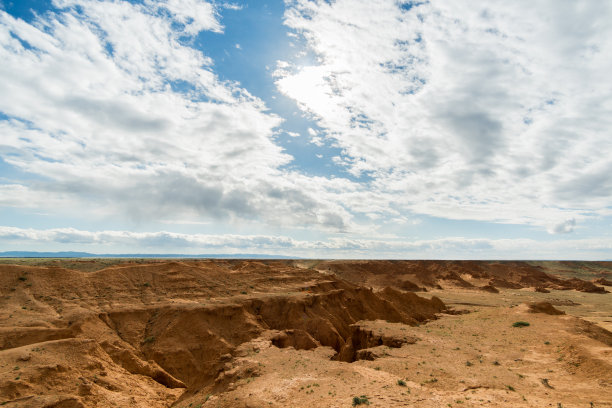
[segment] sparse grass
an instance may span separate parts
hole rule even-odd
[[[516,391],[514,387],[509,385],[506,385],[506,388],[510,391],[514,391],[512,392]]]
[[[473,363],[469,362],[471,361],[466,361],[466,366],[470,367],[473,366]]]
[[[27,279],[27,277],[23,276],[21,276],[17,279],[20,281],[26,281]]]
[[[406,382],[404,380],[400,379],[397,381],[397,385],[405,387],[406,386]]]
[[[546,388],[553,389],[553,388],[548,381],[548,379],[547,378],[543,378],[540,380],[541,382]]]
[[[354,406],[361,405],[369,405],[370,403],[368,397],[364,395],[360,396],[354,396],[352,401],[352,405]]]
[[[512,324],[512,327],[518,327],[516,328],[526,327],[530,326],[530,323],[523,321],[517,321]]]
[[[150,337],[146,337],[143,341],[144,345],[145,344],[153,343],[155,340],[155,336],[148,336]]]

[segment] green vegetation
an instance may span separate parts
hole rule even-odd
[[[523,321],[517,321],[512,324],[513,328],[514,327],[522,328],[520,327],[526,327],[530,326],[530,323]]]
[[[367,396],[363,395],[361,396],[357,396],[353,397],[352,405],[355,406],[364,404],[365,405],[369,405],[370,403]]]
[[[406,382],[404,380],[400,379],[397,382],[398,385],[401,386],[405,387],[406,386]]]
[[[146,337],[143,341],[144,345],[145,344],[151,343],[155,341],[155,336],[148,336],[150,337]]]

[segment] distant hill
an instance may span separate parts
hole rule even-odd
[[[72,251],[60,252],[47,252],[25,251],[6,251],[0,253],[0,258],[211,258],[234,259],[299,259],[296,257],[279,255],[261,254],[171,254],[97,254],[85,252],[76,252]]]

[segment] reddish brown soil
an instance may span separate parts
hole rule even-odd
[[[331,272],[351,282],[374,287],[382,287],[386,286],[399,287],[405,290],[418,291],[422,288],[468,288],[479,286],[484,290],[492,291],[496,288],[506,288],[517,289],[530,287],[563,290],[574,290],[593,293],[606,293],[605,288],[579,278],[562,279],[549,273],[555,269],[549,269],[544,266],[535,266],[528,262],[514,261],[496,262],[482,261],[358,261],[321,261],[312,266],[318,270]]]
[[[612,281],[609,280],[602,277],[603,278],[597,278],[592,280],[592,282],[596,284],[608,286],[612,286]]]
[[[496,305],[459,310],[449,309],[442,300],[428,292],[420,296],[405,289],[426,288],[437,295],[470,293],[480,299],[504,299],[513,290],[490,284],[492,280],[530,287],[589,289],[582,281],[560,279],[523,263],[342,261],[202,261],[128,261],[108,264],[102,269],[72,261],[70,265],[0,265],[0,404],[11,407],[286,407],[350,407],[354,396],[365,395],[372,406],[482,406],[545,406],[560,401],[565,407],[594,401],[599,405],[612,404],[607,392],[612,385],[612,334],[596,324],[570,316],[556,316],[560,312],[550,303],[536,303],[515,308]],[[515,330],[510,324],[516,320],[529,320],[531,326]],[[471,369],[463,360],[474,360],[480,354],[480,366]],[[542,338],[552,339],[556,348],[542,346]],[[497,344],[502,331],[513,341]],[[555,351],[566,359],[551,362]],[[566,372],[575,377],[568,383],[563,379]]]
[[[532,313],[543,313],[551,315],[562,315],[566,313],[556,308],[550,303],[548,302],[534,302],[528,304],[529,312]]]

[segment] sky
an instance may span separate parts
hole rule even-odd
[[[612,3],[600,1],[354,0],[255,0],[249,1],[157,0],[0,0],[0,251],[82,251],[102,253],[264,254],[318,258],[482,259],[612,259]]]

